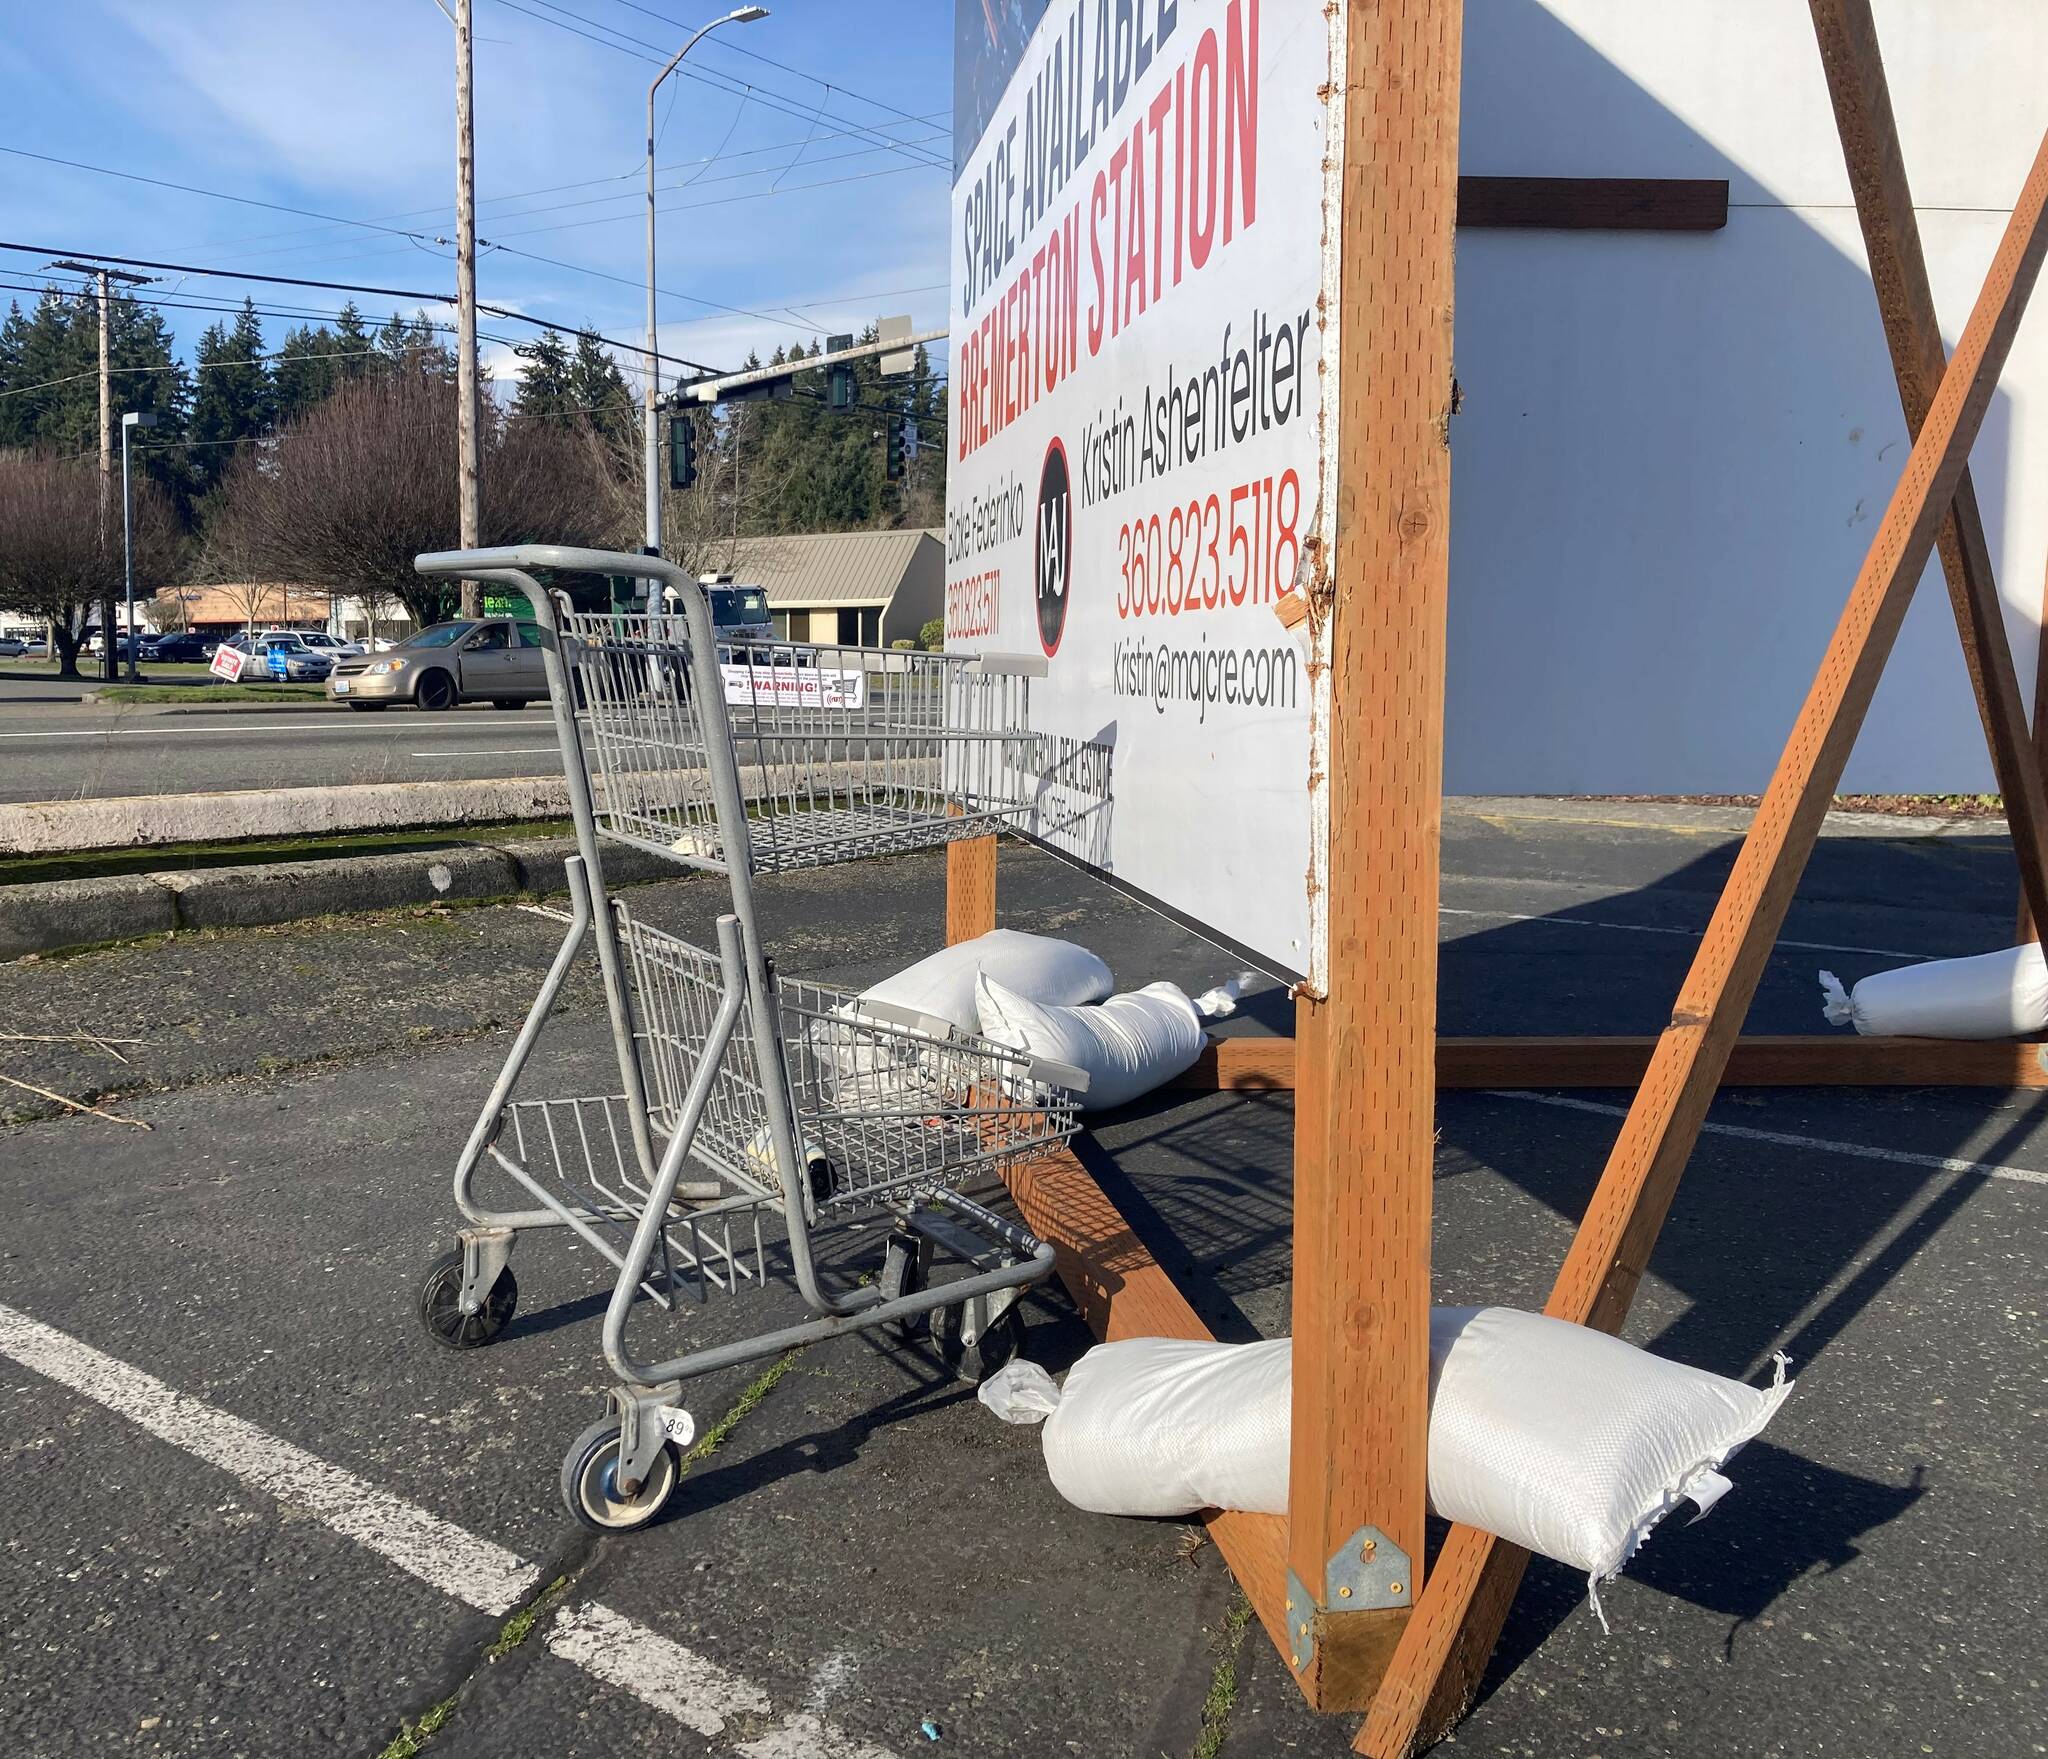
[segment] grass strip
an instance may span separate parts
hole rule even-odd
[[[684,1471],[715,1452],[776,1385],[795,1365],[799,1352],[792,1350],[776,1361],[743,1390],[738,1399],[722,1418],[700,1437],[682,1460]]]
[[[492,1663],[504,1658],[526,1641],[542,1617],[567,1591],[571,1578],[566,1574],[555,1577],[548,1585],[513,1611],[504,1622],[496,1639],[484,1652],[484,1662]],[[463,1689],[459,1687],[422,1714],[416,1721],[402,1721],[399,1733],[381,1751],[378,1759],[415,1759],[432,1741],[457,1710]]]
[[[1221,1651],[1203,1704],[1200,1730],[1190,1759],[1215,1759],[1228,1733],[1230,1719],[1238,1689],[1236,1663],[1253,1610],[1248,1598],[1238,1591],[1227,1614],[1220,1637]]]

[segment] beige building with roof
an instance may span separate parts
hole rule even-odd
[[[764,537],[715,546],[704,567],[731,575],[735,583],[764,588],[778,634],[791,640],[887,646],[899,640],[917,642],[924,624],[944,615],[944,551],[941,533],[926,527],[906,530]]]

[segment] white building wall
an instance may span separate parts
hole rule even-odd
[[[1447,784],[1454,792],[1756,792],[1768,775],[1905,459],[1906,437],[1807,9],[1793,0],[1467,0],[1461,168],[1471,174],[1729,178],[1731,215],[1725,231],[1694,235],[1466,231],[1459,236],[1457,366],[1466,404],[1453,424],[1453,578]],[[1951,343],[1963,323],[2048,120],[2048,7],[2035,0],[1875,0],[1938,309]],[[1992,785],[1938,566],[1929,568],[1844,784],[1852,790],[1966,791]],[[2031,692],[2048,536],[2048,309],[2024,324],[1973,462],[2022,682]]]

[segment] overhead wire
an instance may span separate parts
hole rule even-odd
[[[300,286],[452,306],[457,302],[452,295],[414,290],[212,267],[0,240],[0,250],[50,257],[75,257],[131,268],[145,268],[257,284]],[[709,374],[720,370],[698,361],[610,337],[583,327],[555,322],[502,306],[478,301],[476,310],[571,337],[581,337]],[[729,313],[739,308],[717,307]]]

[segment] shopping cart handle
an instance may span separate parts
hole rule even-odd
[[[1078,1095],[1088,1092],[1091,1082],[1090,1073],[1081,1067],[1053,1059],[1028,1057],[1027,1065],[1033,1079],[1068,1089]]]
[[[856,1005],[859,1012],[890,1025],[907,1029],[938,1040],[949,1040],[961,1036],[952,1021],[914,1009],[877,999],[861,998]]]

